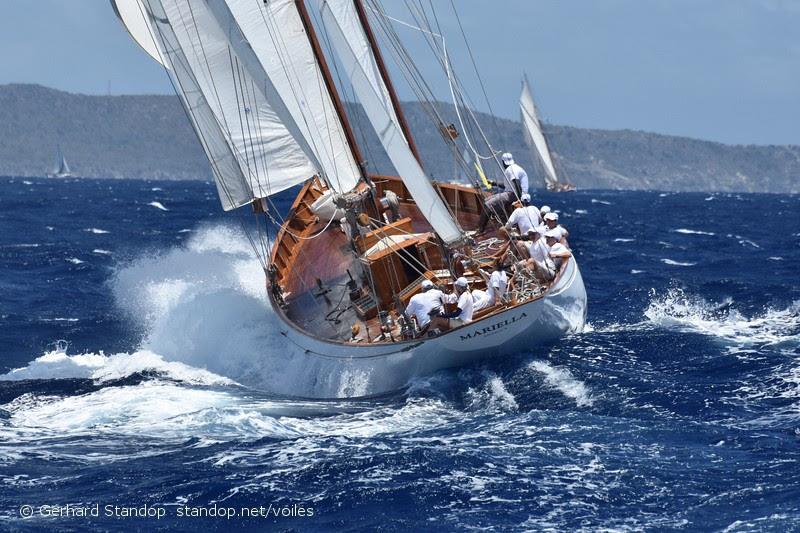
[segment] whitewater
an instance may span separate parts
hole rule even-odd
[[[312,401],[284,394],[299,374],[286,358],[265,293],[264,274],[234,216],[220,214],[210,184],[114,181],[113,211],[104,207],[107,181],[0,180],[1,353],[0,386],[0,529],[81,528],[69,519],[19,518],[23,504],[146,503],[171,509],[181,505],[306,505],[315,507],[313,520],[298,517],[236,523],[243,528],[374,530],[388,520],[397,529],[463,529],[604,530],[792,531],[800,519],[800,451],[800,294],[796,274],[800,251],[800,199],[794,196],[718,195],[709,203],[703,194],[609,193],[539,194],[543,202],[559,210],[583,269],[589,295],[589,325],[584,333],[498,361],[446,371],[410,382],[403,390],[376,398]],[[41,197],[66,197],[94,208],[67,217],[70,202],[53,202],[54,212],[43,220],[26,215]],[[365,393],[363,376],[354,375],[340,388],[344,397]],[[148,521],[122,523],[101,516],[93,526],[151,529]],[[676,214],[677,206],[704,212],[688,230]],[[747,221],[765,208],[777,215],[757,232]],[[157,524],[186,528],[173,513]],[[231,525],[208,519],[205,529],[222,530]]]

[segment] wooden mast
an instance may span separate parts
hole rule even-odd
[[[356,139],[335,85],[329,68],[320,45],[304,2],[304,0],[295,0],[295,4],[297,8],[314,53],[321,70],[326,87],[332,100],[338,117],[343,126],[344,132],[354,158],[362,173],[362,177],[366,177],[366,173],[364,167],[365,162],[363,158],[358,145]]]
[[[372,51],[380,74],[384,82],[401,128],[404,134],[410,149],[418,162],[422,165],[422,161],[395,90],[376,39],[368,20],[368,17],[363,5],[362,0],[353,0],[360,22],[368,40]]]

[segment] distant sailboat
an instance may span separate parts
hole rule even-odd
[[[57,162],[53,172],[48,173],[48,177],[65,178],[72,177],[72,173],[62,152],[59,146],[58,151]]]
[[[549,147],[539,120],[537,111],[527,78],[523,76],[520,100],[521,121],[526,142],[534,154],[534,158],[540,161],[547,190],[557,192],[562,192],[576,190],[574,185],[559,179]]]

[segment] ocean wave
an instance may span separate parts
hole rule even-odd
[[[71,379],[93,379],[100,383],[124,378],[141,372],[152,372],[175,381],[198,385],[231,385],[233,381],[213,373],[176,362],[165,361],[160,355],[145,350],[132,353],[123,353],[108,355],[101,353],[88,353],[68,355],[64,344],[28,363],[25,367],[14,369],[0,376],[0,381]]]
[[[677,233],[691,235],[697,235],[714,236],[716,233],[699,230],[695,230],[683,228],[678,229],[672,230]]]
[[[659,260],[665,264],[673,266],[682,266],[687,267],[696,265],[696,263],[690,262],[681,262],[677,261],[667,258],[663,258]]]
[[[168,211],[168,209],[160,202],[156,201],[152,201],[147,204],[148,205],[163,211]]]
[[[546,384],[558,390],[567,397],[575,401],[576,405],[580,407],[589,407],[593,405],[594,401],[587,386],[582,382],[574,377],[567,369],[553,366],[543,361],[536,360],[529,363],[528,368],[543,375]]]
[[[800,300],[784,309],[769,308],[759,315],[748,317],[743,315],[733,307],[734,302],[729,299],[717,304],[711,303],[700,297],[690,295],[680,289],[672,289],[662,296],[653,295],[644,315],[653,324],[657,326],[704,334],[742,345],[765,344],[773,344],[800,340]]]
[[[83,230],[86,232],[96,234],[107,234],[111,233],[107,230],[91,227],[93,228],[87,228]]]

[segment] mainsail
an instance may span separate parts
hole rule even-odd
[[[59,167],[57,171],[57,175],[70,175],[71,171],[63,154],[59,149],[59,154],[60,158]]]
[[[542,130],[538,115],[531,91],[526,77],[524,75],[522,83],[522,91],[520,99],[521,120],[526,141],[529,146],[541,163],[543,168],[545,181],[548,189],[555,188],[559,181],[547,142]]]
[[[387,154],[423,214],[439,236],[446,244],[460,241],[463,235],[444,202],[438,194],[408,145],[390,100],[384,83],[379,75],[374,56],[355,11],[353,0],[320,0],[321,14],[327,33],[347,76]]]

